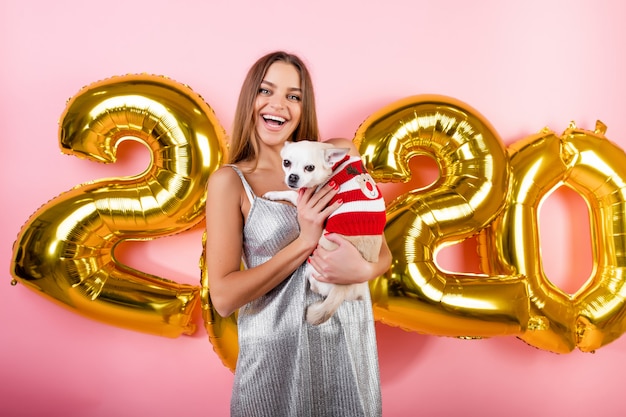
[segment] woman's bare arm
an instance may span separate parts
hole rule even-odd
[[[206,266],[212,304],[221,316],[226,317],[245,304],[267,293],[286,278],[305,261],[315,248],[322,231],[324,221],[337,206],[325,207],[336,192],[329,186],[314,195],[312,190],[304,190],[300,193],[298,207],[298,220],[301,230],[300,236],[263,264],[248,270],[241,270],[241,260],[243,240],[242,234],[244,222],[242,212],[242,198],[246,198],[241,181],[236,172],[231,167],[223,167],[212,174],[208,186],[206,209],[206,226],[207,230],[206,253]]]

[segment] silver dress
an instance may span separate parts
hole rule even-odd
[[[333,416],[340,417],[363,416],[380,416],[382,412],[377,349],[371,299],[360,301],[345,301],[331,319],[316,327],[305,322],[306,306],[320,299],[319,295],[311,291],[304,273],[305,263],[289,277],[267,294],[241,307],[238,314],[239,357],[237,361],[231,403],[231,416],[260,417]],[[244,265],[251,268],[265,262],[299,235],[296,208],[288,204],[267,200],[256,196],[240,171],[235,166],[252,205],[244,226]]]

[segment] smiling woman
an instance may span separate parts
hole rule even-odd
[[[319,265],[320,249],[315,250],[325,221],[342,203],[330,201],[338,191],[328,183],[317,191],[313,188],[300,189],[297,207],[257,197],[273,190],[286,190],[280,150],[286,142],[318,138],[313,89],[307,69],[298,57],[277,51],[260,58],[251,68],[242,88],[232,139],[234,152],[228,165],[216,171],[209,181],[207,201],[206,265],[206,304],[219,314],[212,314],[209,329],[220,326],[219,316],[228,317],[237,309],[238,351],[231,403],[231,415],[275,416],[280,415],[348,415],[381,416],[381,404],[375,330],[369,293],[361,300],[344,303],[326,323],[313,327],[304,320],[306,307],[321,298],[308,287],[306,261],[312,253],[312,265]],[[347,285],[352,279],[363,283],[377,276],[390,266],[390,252],[384,244],[378,262],[366,262],[351,244],[344,240],[328,257],[348,266],[348,273],[339,273]],[[244,268],[240,268],[242,252]]]

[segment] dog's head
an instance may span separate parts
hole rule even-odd
[[[286,142],[281,152],[281,156],[283,161],[283,169],[285,173],[285,182],[290,188],[295,190],[304,187],[311,187],[319,185],[325,182],[332,174],[332,167],[339,161],[345,157],[349,152],[349,148],[337,148],[330,144],[316,141],[301,140],[297,142]]]

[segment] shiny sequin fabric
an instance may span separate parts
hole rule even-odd
[[[321,297],[311,291],[304,273],[306,264],[302,266],[267,294],[239,309],[238,318],[239,355],[236,367],[231,403],[231,416],[260,417],[381,416],[381,402],[377,350],[371,300],[344,302],[332,318],[317,327],[305,322],[306,307]],[[288,204],[264,199],[256,196],[240,171],[232,165],[240,177],[252,206],[244,227],[244,264],[250,268],[267,261],[278,251],[296,238],[299,233],[296,208]]]

